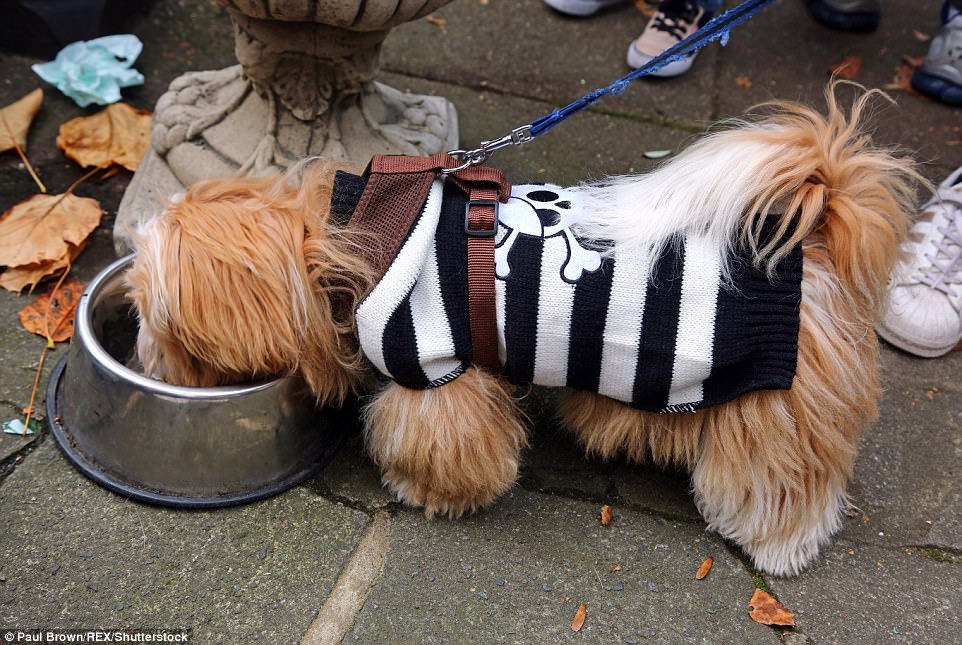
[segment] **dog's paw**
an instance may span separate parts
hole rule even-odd
[[[753,564],[758,570],[768,574],[780,577],[793,577],[805,570],[815,559],[820,551],[821,543],[815,540],[791,540],[782,542],[774,541],[768,541],[764,543],[743,546],[743,550],[750,556]]]
[[[381,480],[403,504],[416,508],[421,508],[429,519],[438,516],[446,516],[450,519],[456,519],[467,513],[473,513],[494,503],[501,492],[485,491],[462,492],[457,494],[441,492],[434,490],[415,478],[407,477],[395,470],[387,470]]]
[[[727,531],[720,532],[739,545],[750,558],[757,569],[766,573],[781,577],[791,577],[800,574],[814,562],[821,550],[842,526],[842,510],[846,499],[843,493],[820,500],[806,513],[798,507],[794,515],[777,520],[772,516],[757,523],[726,527]],[[711,528],[719,529],[717,525]]]

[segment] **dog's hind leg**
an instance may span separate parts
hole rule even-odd
[[[853,463],[855,446],[830,419],[828,427],[820,425],[827,419],[812,419],[808,411],[793,410],[792,402],[776,393],[743,396],[737,406],[729,404],[716,411],[703,436],[703,450],[692,477],[696,503],[708,526],[741,547],[760,570],[779,576],[796,575],[811,563],[821,548],[841,526],[842,513],[847,503],[845,488]]]
[[[514,485],[517,478],[521,450],[528,444],[520,412],[511,394],[511,386],[504,381],[476,367],[469,367],[466,372],[453,381],[435,389],[415,390],[391,383],[377,394],[365,409],[365,440],[368,452],[381,469],[384,481],[403,503],[423,508],[429,517],[438,514],[456,517],[489,505]]]
[[[702,412],[686,413],[682,416],[653,413],[631,408],[612,399],[590,392],[567,390],[561,398],[559,412],[566,426],[572,430],[588,454],[610,459],[624,455],[633,462],[643,463],[649,460],[660,466],[673,465],[689,469],[693,467],[698,453]]]
[[[852,477],[859,436],[865,426],[877,418],[877,401],[880,392],[876,339],[869,320],[860,320],[845,308],[850,301],[841,290],[832,289],[830,275],[822,269],[817,253],[807,256],[796,376],[791,390],[754,392],[710,410],[710,419],[704,424],[703,448],[692,474],[696,501],[709,526],[742,547],[760,569],[778,575],[796,575],[816,557],[820,549],[841,526],[848,480]]]
[[[796,575],[816,557],[821,546],[839,529],[845,502],[845,485],[851,473],[862,417],[872,415],[871,383],[837,390],[810,369],[826,358],[803,351],[795,387],[790,391],[750,393],[728,403],[692,413],[658,414],[633,409],[599,395],[581,392],[568,392],[562,400],[560,414],[590,454],[612,459],[624,455],[634,462],[651,461],[660,466],[676,465],[691,470],[696,504],[710,528],[740,546],[761,570],[778,575]]]

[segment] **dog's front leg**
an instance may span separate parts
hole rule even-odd
[[[414,390],[392,383],[379,392],[365,409],[365,440],[368,452],[382,470],[383,480],[403,503],[423,508],[429,517],[438,514],[456,517],[489,505],[514,485],[517,478],[520,452],[528,443],[518,408],[510,393],[511,386],[504,381],[476,367],[470,367],[465,373],[453,381],[435,389]]]

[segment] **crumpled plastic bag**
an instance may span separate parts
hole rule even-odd
[[[142,84],[145,78],[132,67],[143,48],[141,41],[134,35],[112,35],[91,40],[72,43],[61,50],[53,61],[31,66],[34,72],[72,99],[82,108],[91,104],[106,105],[119,101],[121,97],[119,89]]]
[[[29,426],[24,424],[23,420],[17,419],[12,419],[2,424],[2,429],[4,433],[8,434],[24,436],[35,434],[35,420],[30,420]]]

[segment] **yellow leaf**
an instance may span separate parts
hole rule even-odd
[[[583,626],[586,619],[586,604],[582,602],[579,605],[570,627],[573,632],[579,632]]]
[[[103,168],[118,164],[132,171],[136,169],[149,144],[151,113],[134,108],[124,103],[116,103],[89,117],[79,117],[61,125],[56,144],[69,157],[82,166]]]
[[[97,200],[68,194],[60,195],[36,195],[15,205],[0,217],[0,266],[17,267],[42,263],[63,258],[70,250],[70,245],[79,246],[99,224],[103,212]]]
[[[24,97],[0,110],[0,152],[12,149],[18,146],[25,151],[27,140],[27,134],[31,124],[43,101],[43,92],[39,88]]]
[[[749,614],[753,621],[762,624],[768,625],[791,626],[795,626],[794,615],[772,596],[761,589],[756,589],[749,604],[750,609]]]
[[[66,342],[72,337],[74,326],[74,316],[84,285],[76,279],[71,277],[67,280],[53,294],[53,287],[46,293],[40,296],[32,303],[19,312],[21,323],[27,331],[51,339],[56,342]]]

